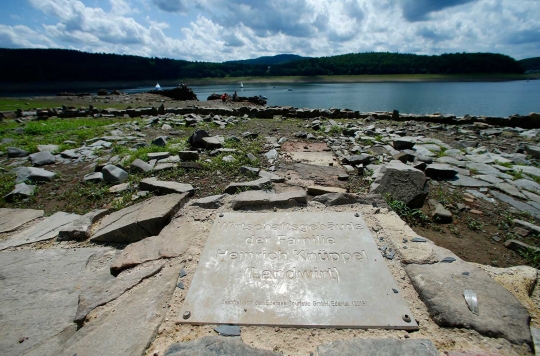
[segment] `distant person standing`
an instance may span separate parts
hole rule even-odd
[[[221,98],[222,102],[225,102],[227,100],[228,96],[228,94],[226,93],[224,93]]]
[[[237,92],[235,91],[232,97],[233,102],[236,102],[238,98]]]

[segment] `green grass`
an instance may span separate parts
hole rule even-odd
[[[446,156],[446,154],[447,148],[445,147],[440,147],[440,151],[435,153],[438,158]]]
[[[43,100],[37,100],[26,98],[2,98],[0,101],[0,111],[15,111],[20,108],[24,111],[30,111],[37,108],[41,109],[54,108],[58,108],[65,104],[68,107],[79,107],[66,98],[58,98]],[[118,102],[114,100],[115,96],[111,96],[112,100],[107,103],[101,102],[94,102],[89,103],[96,108],[105,109],[107,108],[124,109],[130,106],[135,107],[141,105],[135,101],[134,103]],[[163,98],[156,98],[156,100],[160,100]],[[104,96],[100,99],[104,100]],[[87,105],[82,107],[89,107]]]
[[[530,248],[532,249],[523,249],[518,251],[518,254],[522,256],[527,262],[530,265],[535,268],[540,268],[540,251]]]
[[[479,232],[482,231],[483,225],[484,227],[483,223],[479,222],[474,219],[470,217],[469,216],[466,220],[466,224],[469,229],[473,231]]]
[[[385,199],[390,208],[395,212],[405,221],[410,225],[423,224],[427,222],[430,219],[418,209],[411,209],[402,201],[394,199],[390,196],[386,194]]]

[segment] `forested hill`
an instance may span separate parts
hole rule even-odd
[[[228,61],[224,63],[235,63],[256,64],[260,64],[273,65],[282,64],[290,62],[297,61],[310,58],[308,57],[303,57],[298,55],[290,54],[279,54],[281,55],[259,57],[254,59]]]
[[[519,62],[523,67],[525,70],[530,71],[536,71],[540,70],[540,57],[532,57],[534,58],[529,58],[521,60]]]
[[[262,76],[301,76],[334,75],[387,74],[468,74],[493,73],[523,73],[523,67],[512,58],[504,55],[487,53],[460,53],[435,56],[389,53],[365,53],[341,55],[329,57],[312,58],[269,66],[265,64],[253,64],[242,62],[231,62],[219,63],[201,62],[109,54],[88,53],[70,50],[50,49],[0,49],[0,61],[3,69],[0,81],[7,82],[74,81],[125,81],[217,77]]]

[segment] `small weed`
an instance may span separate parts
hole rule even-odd
[[[453,225],[449,225],[448,228],[450,232],[454,235],[459,238],[460,236],[461,238],[461,235],[457,227],[458,226]]]
[[[377,135],[374,137],[375,141],[381,141],[383,140],[383,136],[379,134],[380,135]]]
[[[532,267],[536,268],[540,268],[540,251],[531,248],[529,249],[523,249],[518,251],[518,255],[519,253]]]
[[[423,224],[427,222],[430,219],[418,209],[414,209],[410,208],[403,202],[399,200],[393,199],[388,195],[385,198],[385,199],[390,208],[394,211],[404,220],[410,225]]]
[[[438,152],[436,152],[437,157],[442,157],[446,156],[446,154],[447,148],[445,147],[439,147],[442,149]]]
[[[481,231],[484,225],[482,224],[484,223],[479,222],[472,218],[468,217],[466,220],[466,224],[469,229],[475,231]]]
[[[524,174],[523,176],[522,170],[516,169],[510,172],[509,172],[512,176],[512,180],[515,180],[524,178]]]
[[[512,163],[508,162],[503,162],[496,160],[495,163],[496,164],[500,166],[502,166],[508,168],[512,168]]]
[[[333,125],[330,129],[328,133],[330,135],[340,135],[342,132],[343,128],[337,125]]]

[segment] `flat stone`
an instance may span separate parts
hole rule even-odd
[[[358,155],[350,156],[344,158],[344,163],[347,163],[353,165],[364,164],[368,164],[373,160],[373,156],[372,156],[368,154],[362,154]]]
[[[463,161],[462,163],[461,161],[449,156],[444,156],[436,159],[436,162],[440,163],[453,165],[455,166],[459,166],[463,165]]]
[[[327,194],[332,193],[346,193],[346,189],[337,187],[330,187],[324,186],[315,185],[307,187],[307,190],[308,194],[314,196]]]
[[[524,211],[525,211],[538,218],[540,218],[540,210],[526,203],[519,201],[516,200],[509,196],[494,190],[492,190],[491,193],[494,197],[514,207],[519,210]]]
[[[13,202],[14,200],[18,200],[25,199],[34,195],[34,194],[36,187],[35,185],[28,185],[25,183],[18,183],[20,184],[16,184],[15,188],[11,192],[4,196],[4,200],[8,202]]]
[[[98,183],[103,182],[103,173],[101,172],[92,172],[94,173],[86,174],[83,178],[83,182]]]
[[[73,223],[61,229],[58,234],[58,241],[74,240],[78,240],[80,241],[88,239],[90,236],[90,229],[93,223],[105,216],[108,211],[107,209],[101,209],[92,211],[80,217],[73,221]]]
[[[118,185],[111,186],[108,190],[109,193],[117,193],[124,192],[128,190],[132,187],[131,183],[127,182],[126,183],[116,184]]]
[[[427,307],[433,321],[442,327],[466,328],[475,330],[481,334],[492,337],[502,337],[516,344],[532,344],[529,327],[530,317],[527,311],[515,297],[498,283],[493,280],[488,274],[471,264],[459,260],[452,263],[438,263],[430,265],[406,265],[405,269],[421,299]],[[473,314],[468,308],[464,298],[463,293],[466,289],[475,291],[478,297],[479,315]],[[463,276],[464,270],[470,273]]]
[[[465,158],[473,162],[486,164],[495,163],[495,159],[490,156],[492,155],[486,154],[482,154],[478,155],[465,155]]]
[[[205,146],[202,138],[209,137],[209,133],[204,130],[198,129],[189,137],[188,142],[192,147],[200,148],[204,148]]]
[[[495,184],[504,182],[503,180],[493,176],[489,175],[475,175],[471,178],[478,179],[488,182],[492,184]]]
[[[167,137],[165,136],[162,136],[158,137],[151,142],[152,145],[160,146],[161,147],[165,147],[167,144]]]
[[[355,338],[348,340],[341,340],[317,346],[317,356],[351,356],[364,355],[397,356],[439,356],[439,352],[431,340],[423,339],[412,339],[398,340],[389,338],[387,339],[368,339]]]
[[[139,184],[139,189],[147,191],[156,191],[160,193],[160,194],[187,193],[191,196],[194,194],[194,189],[192,185],[188,184],[170,181],[160,181],[155,178],[144,178]]]
[[[494,184],[494,187],[499,190],[503,192],[512,196],[517,197],[522,199],[526,199],[526,196],[519,191],[514,185],[508,183],[502,182]]]
[[[224,192],[230,194],[234,194],[240,191],[247,190],[261,190],[266,186],[271,184],[271,180],[267,178],[262,178],[253,181],[245,182],[237,182],[229,184],[226,188]]]
[[[497,201],[493,198],[489,197],[482,193],[478,191],[474,190],[466,190],[466,192],[474,196],[474,197],[482,199],[488,202],[493,204],[497,204]]]
[[[534,234],[540,235],[540,227],[538,226],[522,220],[516,219],[513,220],[514,225],[522,228],[525,229]]]
[[[110,164],[103,167],[101,172],[103,175],[103,180],[108,183],[119,184],[119,183],[123,183],[128,177],[128,173],[122,169],[116,166]]]
[[[174,169],[178,167],[178,164],[174,163],[157,163],[154,167],[153,169],[155,173],[156,172],[161,171]]]
[[[517,252],[527,252],[531,251],[535,253],[539,253],[540,252],[540,248],[535,247],[518,240],[512,239],[508,240],[503,244],[508,248]]]
[[[152,198],[148,200],[120,210],[109,215],[102,220],[97,230],[92,236],[90,241],[95,242],[108,242],[129,243],[139,241],[145,238],[158,235],[163,228],[168,224],[171,218],[188,200],[188,193],[182,194],[170,194]]]
[[[204,148],[210,150],[220,148],[223,146],[224,140],[222,137],[214,136],[212,137],[205,137],[202,139],[203,145],[204,143]]]
[[[238,337],[207,336],[191,341],[178,343],[171,345],[166,351],[164,356],[202,355],[209,356],[223,356],[227,355],[244,356],[279,356],[283,354],[265,350],[257,349],[247,345]]]
[[[273,160],[277,159],[278,155],[278,153],[276,149],[273,149],[264,154],[267,160]]]
[[[327,193],[329,194],[317,195],[312,199],[327,206],[331,206],[352,204],[356,204],[369,205],[376,207],[388,207],[383,197],[378,194],[364,194],[358,195],[350,193]]]
[[[405,202],[411,208],[421,208],[429,191],[429,187],[425,174],[421,171],[394,159],[380,169],[374,181],[370,187],[370,193],[375,193],[383,195],[388,194],[394,199]]]
[[[418,139],[411,137],[402,137],[397,139],[393,140],[393,148],[397,150],[399,150],[412,149],[416,143]]]
[[[488,164],[471,162],[466,162],[464,167],[472,171],[476,171],[481,174],[486,175],[491,175],[499,178],[506,179],[511,179],[512,177],[511,175],[504,173],[500,171],[496,168]]]
[[[7,152],[8,158],[14,158],[27,157],[30,153],[28,151],[13,147],[7,147]]]
[[[520,171],[524,173],[525,174],[536,177],[540,177],[540,168],[533,166],[519,166],[515,165],[512,167],[514,171]]]
[[[76,332],[76,326],[73,322],[73,318],[77,309],[80,287],[92,284],[100,280],[101,275],[94,270],[95,265],[92,261],[96,259],[102,260],[105,253],[112,250],[103,248],[81,248],[77,249],[51,249],[2,252],[0,260],[0,269],[2,273],[2,284],[7,287],[0,288],[0,312],[2,319],[0,330],[0,348],[5,356],[20,355],[47,342],[48,340],[63,336],[67,338]],[[36,355],[55,355],[55,352],[36,352]],[[19,342],[20,338],[24,338],[24,342]]]
[[[435,211],[433,215],[433,219],[435,222],[444,223],[451,223],[452,221],[452,213],[448,210],[441,204],[437,203],[435,207]]]
[[[417,330],[417,325],[401,294],[391,291],[400,289],[382,258],[375,242],[361,215],[352,212],[334,213],[315,212],[303,213],[290,212],[257,214],[233,213],[227,212],[216,217],[182,307],[178,322],[192,324],[232,324],[356,328],[391,328]],[[322,246],[326,246],[327,257],[319,256]],[[358,282],[371,287],[358,289]],[[274,302],[261,305],[256,302],[261,300]],[[296,309],[294,313],[283,312],[292,307]],[[186,319],[182,317],[188,310],[191,316]],[[268,257],[258,257],[256,253],[268,254]],[[223,303],[237,300],[241,303]],[[337,294],[340,299],[333,299]],[[403,315],[410,316],[404,320]]]
[[[153,159],[159,160],[164,159],[170,156],[170,153],[168,152],[151,152],[147,154],[148,158],[148,159],[152,160]]]
[[[71,159],[77,159],[81,156],[74,150],[65,150],[60,153],[60,155],[62,158]]]
[[[454,178],[446,180],[450,183],[455,186],[468,187],[490,187],[493,185],[492,184],[485,181],[476,179],[466,176],[459,174],[457,174]]]
[[[191,205],[196,206],[207,209],[216,209],[223,205],[222,201],[225,196],[224,194],[222,195],[215,195],[198,199],[191,202]]]
[[[148,261],[158,260],[164,258],[172,258],[177,257],[185,253],[189,247],[192,239],[200,233],[192,221],[184,217],[180,217],[173,220],[160,231],[159,235],[147,238],[129,245],[112,261],[110,269],[112,274],[116,275],[125,269],[130,268]]]
[[[15,181],[16,183],[20,183],[28,180],[34,182],[45,182],[52,181],[56,174],[56,173],[45,170],[46,169],[31,167],[19,167],[11,170],[10,173],[14,173],[17,177]]]
[[[244,166],[241,166],[240,168],[240,172],[244,174],[248,174],[249,173],[258,175],[261,170],[260,168]]]
[[[45,214],[43,210],[27,209],[22,209],[0,208],[0,233],[4,233],[14,231],[19,227],[31,221],[41,217]]]
[[[223,336],[240,336],[241,332],[241,330],[239,326],[235,325],[221,325],[215,328],[214,327],[214,331]]]
[[[49,144],[45,145],[37,145],[37,149],[39,152],[48,151],[51,153],[57,152],[59,150],[60,146],[53,144]]]
[[[270,180],[275,183],[281,183],[285,182],[285,178],[278,175],[261,169],[258,174],[260,178],[266,178]]]
[[[83,322],[88,314],[97,307],[105,304],[120,297],[123,293],[137,285],[144,279],[153,276],[162,270],[164,265],[161,263],[156,265],[142,266],[130,270],[124,271],[115,278],[109,280],[102,284],[87,286],[81,290],[79,298],[79,303],[74,321],[78,323]]]
[[[179,154],[178,155],[181,161],[198,161],[199,159],[199,153],[196,151],[181,151],[177,153]]]
[[[540,194],[540,184],[539,184],[534,181],[533,181],[526,179],[518,179],[514,181],[511,183],[517,187],[539,194]]]
[[[153,168],[153,166],[145,162],[140,159],[136,159],[131,163],[130,168],[130,172],[147,172],[152,170]]]
[[[61,229],[71,224],[81,216],[79,215],[62,212],[58,212],[27,229],[15,235],[4,241],[0,242],[0,250],[2,250],[10,247],[14,247],[51,239],[56,237]]]
[[[236,210],[244,207],[253,206],[277,206],[292,203],[307,204],[307,195],[305,191],[296,190],[296,191],[285,192],[280,194],[271,193],[267,193],[260,191],[248,191],[237,194],[232,201],[232,207]]]
[[[75,354],[79,356],[108,355],[144,355],[147,348],[154,339],[166,313],[163,307],[169,302],[177,284],[178,276],[181,266],[172,266],[164,269],[157,275],[150,278],[134,288],[133,292],[119,299],[112,312],[105,313],[87,323],[74,335],[57,349],[53,354],[71,356]]]
[[[431,164],[427,166],[424,172],[425,172],[426,176],[437,179],[443,179],[455,177],[458,172],[453,166],[447,164],[435,163],[436,164]]]

